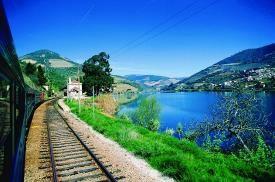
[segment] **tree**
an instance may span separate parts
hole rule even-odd
[[[47,78],[45,77],[45,73],[41,65],[40,64],[37,68],[37,74],[38,80],[38,84],[41,86],[45,85],[47,81]]]
[[[36,71],[36,66],[35,65],[31,63],[27,63],[25,67],[25,73],[28,75],[33,75]]]
[[[156,131],[159,129],[160,125],[159,116],[160,118],[160,110],[161,110],[160,106],[155,97],[151,97],[149,98],[143,99],[140,104],[136,111],[132,114],[132,119],[135,123],[140,125],[152,131]]]
[[[113,78],[111,74],[112,69],[110,68],[109,61],[109,55],[104,52],[102,52],[97,55],[92,56],[92,57],[84,62],[82,70],[85,74],[83,78],[83,88],[87,93],[88,95],[92,95],[93,88],[94,86],[95,95],[99,95],[99,92],[104,92],[104,93],[112,91],[112,85],[114,82]]]
[[[213,118],[199,126],[200,130],[197,134],[206,136],[210,134],[220,136],[223,142],[229,141],[236,140],[239,147],[244,149],[247,153],[251,153],[251,149],[257,142],[258,136],[261,135],[268,134],[266,128],[269,123],[267,116],[265,112],[261,103],[261,99],[256,97],[255,92],[251,91],[237,89],[222,98],[220,102],[216,105],[215,110],[213,113]]]

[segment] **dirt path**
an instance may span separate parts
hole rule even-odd
[[[121,147],[115,142],[105,137],[99,133],[92,129],[92,127],[88,125],[84,122],[77,118],[74,114],[67,112],[63,112],[64,116],[68,119],[69,124],[78,132],[79,132],[91,143],[92,143],[97,153],[101,154],[102,157],[115,167],[121,170],[122,175],[126,177],[123,181],[151,182],[156,181],[174,181],[170,178],[162,176],[160,172],[152,168],[143,160],[136,157]],[[65,105],[61,99],[58,104],[64,107]]]

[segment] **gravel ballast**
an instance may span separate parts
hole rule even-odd
[[[173,179],[164,176],[158,171],[152,168],[145,160],[138,158],[131,153],[127,151],[115,142],[107,138],[93,129],[93,128],[83,121],[82,121],[73,114],[69,112],[64,112],[63,110],[62,114],[68,119],[68,123],[72,126],[74,130],[83,135],[89,143],[91,143],[95,149],[96,153],[99,153],[103,158],[105,162],[105,160],[115,168],[120,170],[120,173],[126,178],[122,181],[144,181],[148,182],[155,181],[173,181]],[[58,103],[60,107],[64,107],[65,104],[61,98]]]

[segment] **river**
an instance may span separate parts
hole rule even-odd
[[[167,128],[171,128],[176,129],[178,123],[181,122],[184,127],[185,131],[199,123],[204,121],[211,116],[212,112],[215,108],[215,105],[218,103],[222,96],[229,93],[223,92],[191,92],[169,93],[161,93],[157,93],[145,94],[141,95],[138,99],[130,103],[121,106],[118,115],[125,113],[128,113],[135,110],[138,106],[142,98],[150,96],[155,96],[157,100],[161,106],[161,110],[160,117],[161,125],[160,130],[163,131]],[[264,109],[267,114],[270,114],[269,119],[272,123],[273,127],[275,123],[275,93],[269,92],[261,92],[256,95],[261,98],[263,102]]]

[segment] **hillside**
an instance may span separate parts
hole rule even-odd
[[[142,90],[142,87],[138,84],[124,77],[116,75],[113,75],[114,81],[114,85],[113,85],[115,89],[116,92],[121,92],[121,93],[129,91],[133,92],[137,92]]]
[[[46,68],[46,75],[55,89],[56,90],[60,90],[66,86],[66,83],[68,79],[68,77],[76,77],[78,72],[78,68],[79,66],[81,71],[81,69],[80,64],[74,62],[67,58],[60,56],[59,54],[49,50],[39,50],[25,55],[19,58],[22,64],[27,63],[31,63],[37,65],[41,65],[41,66]]]
[[[140,85],[145,89],[151,88],[152,89],[156,89],[158,90],[167,86],[171,84],[174,84],[181,80],[176,78],[171,78],[163,76],[153,75],[126,75],[124,77]]]
[[[131,81],[124,77],[116,75],[113,75],[114,80],[113,89],[114,87],[113,94],[118,102],[120,104],[124,104],[132,101],[136,99],[138,95],[138,92],[142,91],[142,87],[138,84],[132,81]]]
[[[257,89],[266,90],[273,90],[275,87],[275,48],[275,44],[271,44],[266,46],[254,49],[250,49],[244,50],[240,52],[222,60],[211,66],[177,83],[165,88],[164,90],[174,90],[178,91],[192,89],[209,90],[232,89],[233,85],[236,84],[240,85],[243,87],[252,87]]]
[[[46,72],[46,77],[50,80],[50,84],[53,86],[56,91],[58,91],[66,87],[66,83],[69,77],[76,78],[78,73],[78,68],[81,76],[82,74],[83,76],[81,64],[76,63],[69,59],[64,57],[59,54],[49,50],[43,49],[44,50],[39,50],[25,55],[19,58],[20,60],[21,66],[23,70],[26,63],[31,63],[36,65],[36,66],[40,65],[45,68]],[[117,93],[123,93],[128,91],[135,92],[135,93],[142,90],[142,88],[139,84],[124,77],[113,75],[115,81],[114,86]],[[32,87],[38,87],[36,84],[37,81],[35,76],[27,76],[25,73],[24,77]]]
[[[60,56],[59,54],[49,50],[43,49],[44,50],[39,50],[25,55],[19,58],[22,62],[29,62],[35,64],[40,64],[43,66],[45,66],[55,68],[65,68],[72,67],[76,67],[80,64],[74,62],[67,58]]]

